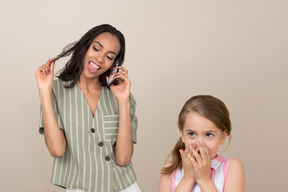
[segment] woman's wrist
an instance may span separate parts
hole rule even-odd
[[[46,100],[49,99],[50,101],[52,94],[52,90],[46,89],[42,90],[44,89],[39,89],[39,95],[41,103],[42,103]]]
[[[124,98],[126,99],[116,99],[119,107],[120,107],[124,106],[125,108],[125,106],[130,108],[130,102],[128,97],[128,99]]]

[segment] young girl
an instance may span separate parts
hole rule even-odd
[[[213,96],[203,95],[199,95],[191,98],[186,102],[181,111],[178,118],[178,125],[181,136],[167,159],[171,156],[171,161],[165,164],[161,170],[161,174],[159,184],[159,192],[201,192],[215,192],[219,191],[230,192],[241,192],[245,191],[245,183],[244,168],[240,160],[233,158],[226,158],[218,154],[218,149],[220,145],[224,144],[227,136],[229,136],[229,145],[230,143],[231,124],[228,110],[223,102]]]
[[[135,115],[136,103],[130,91],[131,83],[128,77],[128,70],[121,66],[124,60],[125,52],[125,40],[123,34],[111,25],[105,24],[92,28],[78,41],[67,46],[57,58],[49,60],[38,68],[36,77],[41,105],[40,133],[44,134],[45,142],[50,153],[54,158],[51,182],[56,185],[65,188],[68,192],[72,191],[99,192],[110,192],[114,191],[131,192],[141,191],[136,182],[136,176],[131,161],[133,153],[133,145],[136,141],[137,119]],[[71,54],[72,56],[58,76],[59,79],[53,81],[55,60]],[[118,85],[112,85],[108,87],[107,83],[112,64],[119,60],[119,71],[115,76],[118,80]]]

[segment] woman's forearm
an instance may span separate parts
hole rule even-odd
[[[60,129],[55,116],[52,103],[52,96],[51,91],[43,91],[39,90],[39,95],[41,103],[42,112],[44,128],[44,136],[47,147],[52,157],[61,157],[65,153],[66,143],[64,132]]]
[[[129,100],[125,100],[121,101],[118,101],[119,115],[119,126],[117,139],[115,149],[115,155],[116,163],[121,166],[126,166],[130,164],[132,158],[133,152],[133,145],[131,128],[130,117],[130,105]]]

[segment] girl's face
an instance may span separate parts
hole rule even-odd
[[[186,144],[185,145],[186,148],[191,144],[197,141],[201,143],[202,145],[206,146],[210,154],[211,159],[215,158],[217,154],[219,146],[223,144],[225,142],[227,135],[226,131],[222,131],[218,128],[216,126],[213,122],[202,116],[194,112],[192,112],[187,114],[183,130],[179,129],[181,136],[182,142]]]
[[[120,45],[119,41],[117,37],[107,32],[98,35],[92,42],[85,55],[84,59],[82,77],[83,75],[87,78],[93,78],[97,77],[105,72],[110,68],[114,61],[120,50]]]

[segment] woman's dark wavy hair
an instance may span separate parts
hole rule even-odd
[[[107,32],[117,37],[119,41],[120,45],[120,50],[118,54],[115,59],[119,59],[119,66],[122,66],[125,56],[125,39],[122,33],[112,26],[108,24],[103,24],[95,27],[91,29],[85,34],[79,40],[68,45],[63,49],[62,53],[55,57],[55,61],[63,57],[69,56],[71,53],[72,55],[70,59],[66,64],[65,67],[61,70],[59,75],[56,76],[63,81],[72,81],[70,84],[65,86],[65,88],[70,88],[74,87],[77,82],[78,81],[83,70],[83,63],[84,57],[87,51],[95,37],[102,33]],[[102,86],[107,86],[106,76],[110,74],[111,68],[99,76],[99,80]]]

